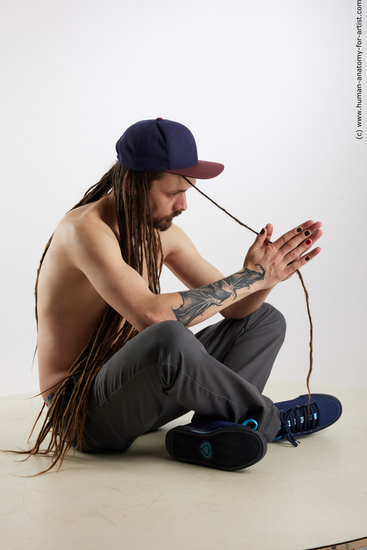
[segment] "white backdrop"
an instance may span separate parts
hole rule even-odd
[[[315,332],[315,359],[313,381],[367,388],[365,341],[366,282],[367,278],[365,216],[367,172],[367,138],[356,140],[357,120],[357,0],[184,0],[14,0],[1,3],[0,21],[2,98],[1,105],[1,301],[0,354],[1,381],[0,396],[37,390],[37,367],[30,371],[36,336],[34,316],[33,287],[40,256],[58,221],[115,161],[115,143],[127,126],[140,119],[161,117],[179,121],[193,130],[201,159],[223,162],[227,168],[216,180],[198,183],[205,192],[257,231],[268,222],[275,224],[275,237],[309,218],[324,222],[323,253],[302,270],[310,295]],[[254,235],[241,228],[192,190],[189,194],[189,210],[177,220],[194,241],[203,255],[226,274],[239,270]],[[289,334],[272,373],[275,379],[304,380],[308,369],[308,322],[301,285],[296,277],[276,288],[269,300],[287,316]],[[179,290],[183,287],[165,271],[163,278],[163,290]],[[367,20],[366,0],[361,0]]]

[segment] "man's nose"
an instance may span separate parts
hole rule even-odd
[[[174,206],[174,210],[179,210],[184,211],[187,209],[187,205],[186,196],[185,194],[180,194],[180,195],[175,202]]]

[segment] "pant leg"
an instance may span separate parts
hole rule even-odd
[[[267,398],[262,396],[256,388],[209,354],[201,343],[191,332],[176,321],[165,321],[149,327],[130,341],[103,366],[97,376],[91,392],[83,435],[85,440],[81,450],[126,450],[138,436],[150,430],[164,411],[167,396],[186,410],[194,410],[202,415],[220,418],[239,423],[250,417],[255,417],[263,434],[270,440],[274,437],[279,427],[279,415],[272,402]]]
[[[283,315],[270,304],[264,303],[260,308],[245,318],[240,320],[226,319],[204,329],[196,335],[210,354],[256,388],[261,395],[269,377],[275,360],[284,341],[286,328],[286,323]],[[192,420],[198,420],[204,418],[196,412]],[[275,418],[279,428],[279,419]],[[269,401],[266,397],[262,396],[264,400]],[[264,429],[261,425],[258,429]]]
[[[219,322],[209,326],[198,332],[195,336],[202,343],[209,354],[253,385],[262,393],[269,377],[275,360],[284,341],[286,328],[286,323],[283,315],[270,304],[264,303],[260,308],[245,318],[240,320],[225,319]],[[167,395],[164,410],[150,431],[155,430],[174,419],[190,411],[182,407]],[[199,419],[197,413],[193,419]]]
[[[241,320],[226,319],[204,329],[195,335],[206,349],[209,354],[228,367],[257,388],[261,394],[269,377],[276,358],[285,338],[286,324],[284,317],[279,311],[269,304],[265,303],[253,313]]]

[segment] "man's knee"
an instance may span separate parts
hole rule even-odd
[[[192,332],[181,324],[180,322],[172,320],[167,320],[155,324],[145,329],[149,341],[153,346],[158,348],[162,353],[176,349],[181,349],[187,347],[187,345],[193,345],[193,340],[196,341],[196,340]]]
[[[265,324],[272,326],[272,331],[278,333],[276,334],[284,340],[286,332],[286,321],[284,315],[280,311],[270,304],[264,303],[258,311],[260,319],[259,320]]]
[[[197,365],[201,352],[206,352],[201,343],[197,340],[192,332],[177,321],[164,321],[153,325],[145,329],[147,338],[144,344],[147,344],[146,353],[159,365],[163,367],[161,374],[168,388],[183,364]]]
[[[172,339],[180,338],[182,334],[186,334],[187,330],[180,322],[173,320],[166,320],[153,324],[145,330],[155,335],[155,339],[156,338],[165,340],[174,338]]]

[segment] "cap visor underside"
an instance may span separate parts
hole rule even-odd
[[[190,177],[198,179],[210,179],[215,177],[219,175],[224,169],[224,165],[219,163],[207,161],[198,161],[198,164],[191,167],[181,169],[171,170],[165,170],[165,172],[171,173],[183,176]]]

